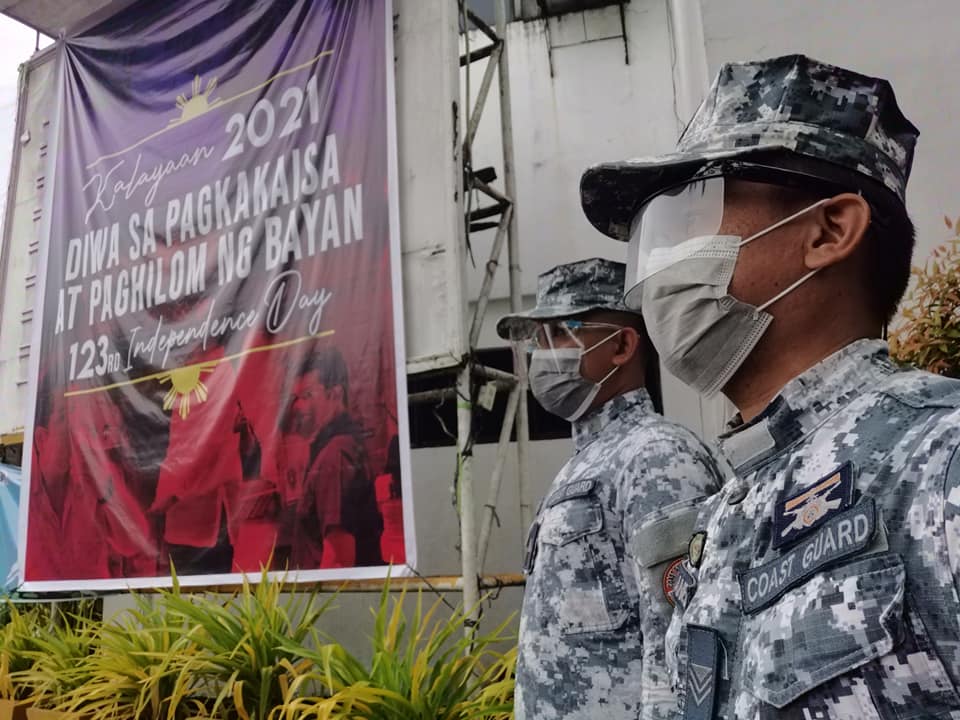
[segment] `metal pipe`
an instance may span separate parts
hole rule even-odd
[[[474,374],[485,379],[499,381],[513,385],[517,383],[517,377],[513,374],[484,365],[474,364]]]
[[[503,150],[505,195],[513,202],[515,208],[518,200],[516,190],[509,61],[509,44],[507,40],[507,23],[506,0],[496,0],[495,9],[497,34],[503,44],[499,64],[499,81],[501,128]],[[518,388],[520,395],[516,422],[517,426],[518,488],[521,520],[520,547],[523,548],[527,528],[531,520],[530,506],[527,500],[527,446],[529,441],[527,391],[526,356],[516,352],[515,357],[515,372],[519,380]],[[517,227],[517,213],[513,212],[508,229],[508,251],[510,302],[511,312],[519,312],[522,308],[521,270],[519,263],[519,239]],[[544,20],[547,24],[549,32],[549,20]],[[552,58],[551,54],[551,77],[552,73]]]
[[[477,537],[475,524],[472,450],[472,402],[471,397],[472,363],[468,360],[458,375],[457,386],[457,444],[458,452],[457,503],[460,520],[460,532],[463,602],[467,623],[466,631],[468,636],[474,636],[479,618],[479,587],[477,565]]]
[[[408,404],[421,404],[431,402],[436,402],[450,399],[456,396],[455,390],[448,387],[414,393],[408,395]]]
[[[509,199],[485,183],[475,178],[472,179],[472,184],[474,188],[487,195],[501,204],[512,204]]]
[[[479,88],[477,97],[469,116],[466,136],[464,142],[467,147],[471,146],[475,137],[490,88],[492,84],[493,77],[499,62],[502,52],[502,43],[498,43],[491,53]]]
[[[283,592],[308,592],[312,590],[323,593],[380,593],[388,583],[388,579],[357,579],[342,581],[319,581],[307,583],[283,582]],[[443,576],[427,576],[393,577],[389,579],[388,589],[392,592],[398,592],[405,589],[432,590],[448,592],[458,592],[463,590],[462,577],[445,575]],[[478,587],[487,590],[494,590],[504,587],[523,586],[526,580],[521,573],[489,575],[478,579]],[[242,589],[242,585],[219,585],[211,587],[184,587],[187,592],[198,591],[202,589],[216,593],[231,593]],[[137,591],[146,594],[161,592],[161,588],[145,588]],[[49,602],[43,598],[34,598],[28,602]]]
[[[488,26],[482,19],[470,10],[467,8],[467,17],[475,26],[479,30],[493,42],[497,42],[499,38],[493,29]]]
[[[490,296],[497,268],[507,234],[507,229],[512,213],[512,206],[507,206],[501,218],[490,253],[490,257],[485,268],[485,272],[479,296],[475,308],[469,336],[470,347],[475,347],[478,343]]]
[[[459,61],[460,67],[464,67],[473,62],[479,61],[492,55],[496,45],[488,45],[481,48],[471,51],[469,55],[461,55]]]
[[[496,516],[496,511],[505,463],[510,447],[510,438],[519,402],[519,392],[515,386],[509,395],[499,439],[496,459],[491,478],[487,501],[484,507],[479,544],[479,567],[482,574],[485,564],[493,523]]]

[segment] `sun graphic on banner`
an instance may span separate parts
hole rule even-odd
[[[192,86],[192,95],[188,98],[183,94],[177,96],[176,103],[181,112],[181,116],[170,121],[172,125],[186,122],[200,116],[221,103],[220,99],[211,101],[210,97],[216,88],[218,83],[217,76],[212,77],[207,83],[206,88],[202,90],[202,79],[198,74],[194,79]]]
[[[208,398],[208,390],[201,378],[202,373],[211,373],[217,365],[219,361],[210,361],[172,370],[159,376],[158,380],[163,384],[170,383],[171,387],[164,397],[162,408],[166,411],[177,405],[181,419],[186,419],[190,411],[192,394],[197,403],[203,403]]]

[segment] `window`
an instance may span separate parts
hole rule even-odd
[[[411,448],[455,446],[457,429],[456,404],[452,397],[439,403],[425,403],[411,404],[408,409],[410,425]],[[571,433],[570,423],[545,411],[528,391],[528,418],[529,436],[532,441],[569,438]],[[497,443],[504,419],[508,395],[507,391],[499,391],[491,412],[476,406],[473,419],[475,442],[480,444]],[[476,351],[477,362],[492,368],[512,372],[513,355],[509,347]],[[412,393],[449,387],[453,380],[449,373],[410,377],[408,391]],[[662,412],[658,364],[654,361],[647,377],[647,386],[658,412]],[[516,440],[515,431],[511,435],[511,440]]]
[[[496,5],[499,0],[464,0],[465,7],[495,30],[496,24]],[[507,14],[507,23],[515,19],[514,4],[515,0],[505,0],[505,6]],[[468,22],[470,29],[474,29],[473,24]]]
[[[520,0],[521,4],[521,17],[527,20],[545,16],[555,16],[573,12],[577,12],[605,7],[613,5],[622,5],[629,0]]]

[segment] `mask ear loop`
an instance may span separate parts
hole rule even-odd
[[[801,210],[789,216],[743,240],[737,246],[742,247],[756,239],[773,231],[791,222],[797,218],[817,207],[821,206],[830,201],[830,198],[824,198]]]
[[[581,342],[582,356],[590,352],[622,332],[624,328],[620,327],[612,333],[596,343],[592,346],[590,348],[584,349]]]
[[[794,290],[819,272],[823,268],[817,268],[809,272],[780,292],[772,298],[756,308],[758,312],[762,312],[779,300]]]
[[[623,328],[621,327],[597,343],[596,343],[588,349],[582,351],[581,357],[619,334],[623,332]],[[621,367],[615,364],[614,367],[598,382],[596,384],[599,388]]]
[[[742,247],[756,239],[773,231],[789,223],[808,212],[829,202],[831,198],[824,198],[779,221],[767,228],[741,241],[737,246]],[[794,290],[819,272],[823,268],[816,268],[803,276],[757,308],[757,312],[762,312],[779,300]]]

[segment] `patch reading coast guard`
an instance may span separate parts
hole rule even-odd
[[[861,551],[868,547],[876,531],[876,512],[873,498],[866,498],[853,508],[831,518],[815,533],[778,558],[740,574],[739,578],[743,611],[748,614],[754,613],[770,604],[790,589],[802,583],[827,565]]]
[[[776,503],[772,544],[775,549],[794,542],[821,525],[831,517],[851,507],[853,503],[853,491],[852,464],[848,462],[819,480],[800,494]]]
[[[545,507],[549,508],[569,499],[587,496],[592,492],[596,485],[596,480],[589,479],[568,483],[559,488],[548,497],[545,503]]]

